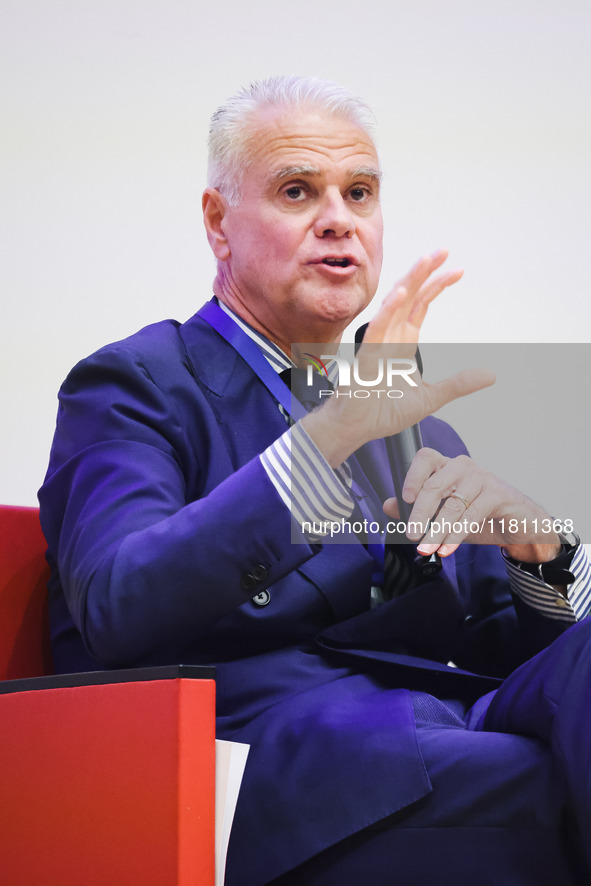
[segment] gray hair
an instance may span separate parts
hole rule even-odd
[[[228,99],[226,103],[218,108],[212,116],[209,133],[208,185],[220,191],[230,205],[236,205],[239,201],[244,174],[251,160],[251,141],[254,134],[253,119],[259,109],[270,106],[283,107],[311,106],[332,115],[347,119],[371,136],[375,125],[374,115],[366,103],[343,87],[330,81],[310,77],[286,76],[277,76],[265,80],[253,82]]]

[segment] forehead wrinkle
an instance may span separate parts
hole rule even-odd
[[[259,126],[253,128],[251,135],[251,152],[248,166],[251,182],[259,191],[275,187],[290,175],[317,180],[327,175],[332,178],[335,173],[346,178],[355,171],[377,182],[379,173],[379,162],[375,145],[367,133],[343,120],[341,126],[336,126],[333,119],[318,118],[316,114],[297,114],[292,117],[274,115],[270,120],[258,120]]]

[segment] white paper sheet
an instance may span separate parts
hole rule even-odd
[[[215,882],[216,886],[223,886],[225,875],[225,866],[230,834],[239,792],[250,746],[246,744],[221,740],[216,740],[216,784],[215,807],[215,849],[216,871]]]

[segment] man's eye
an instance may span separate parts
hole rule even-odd
[[[355,202],[362,202],[370,197],[370,193],[368,189],[360,187],[356,187],[351,189],[350,194],[351,199]]]
[[[287,197],[290,201],[300,201],[304,199],[306,195],[305,190],[301,186],[297,185],[292,185],[287,188],[284,192]]]

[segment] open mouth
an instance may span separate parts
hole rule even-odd
[[[330,266],[347,267],[351,264],[350,260],[347,258],[326,258],[322,260],[322,263]]]

